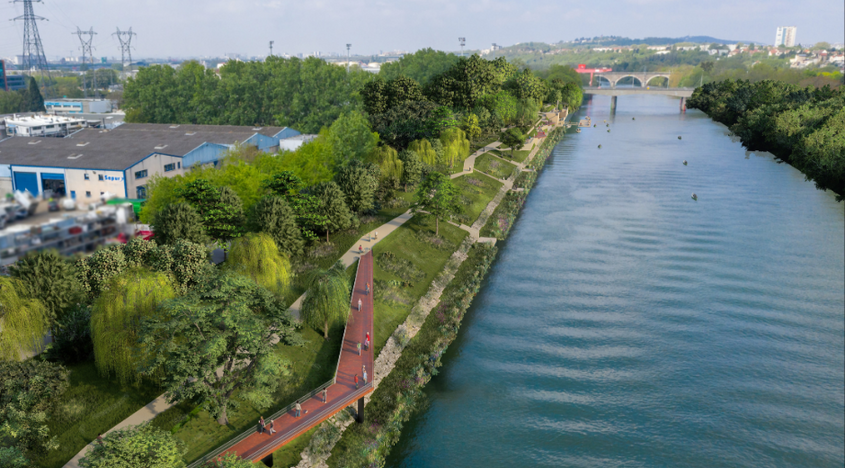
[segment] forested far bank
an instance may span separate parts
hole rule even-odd
[[[688,107],[702,110],[713,119],[728,126],[741,140],[744,146],[750,150],[767,151],[798,169],[820,189],[833,191],[840,202],[845,194],[845,97],[841,89],[802,87],[772,80],[766,80],[754,83],[746,80],[729,80],[716,83],[709,83],[697,89],[687,103]]]

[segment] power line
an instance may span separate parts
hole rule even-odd
[[[131,43],[132,37],[138,35],[132,31],[131,26],[128,31],[121,31],[118,27],[116,33],[111,34],[117,37],[119,41],[121,50],[121,57],[124,69],[124,73],[126,72],[127,64],[131,69]]]
[[[24,20],[23,49],[21,69],[24,72],[38,70],[41,76],[42,91],[46,91],[46,80],[52,81],[50,75],[39,32],[37,26],[37,21],[46,20],[45,18],[35,15],[32,2],[41,3],[41,0],[12,0],[13,3],[21,2],[24,6],[24,15],[12,19],[12,21]]]
[[[92,44],[95,33],[92,28],[88,31],[82,31],[78,26],[76,34],[81,42],[82,58],[82,63],[85,64],[86,58],[90,59],[91,67],[93,70],[93,61]],[[80,67],[82,71],[84,97],[87,98],[86,71]],[[96,79],[96,73],[94,73],[92,86],[92,90],[96,90],[97,86]],[[87,40],[82,36],[88,36]]]

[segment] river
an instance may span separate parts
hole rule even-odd
[[[447,351],[440,374],[426,387],[426,406],[409,421],[387,464],[392,467],[788,467],[843,467],[845,440],[845,211],[830,192],[819,191],[794,168],[777,162],[768,154],[747,153],[725,128],[695,110],[680,114],[677,100],[658,96],[621,96],[616,114],[611,118],[609,97],[593,97],[580,111],[599,126],[568,135],[555,148],[507,242],[500,243],[499,256],[465,320],[460,336]]]

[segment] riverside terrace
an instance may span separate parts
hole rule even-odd
[[[253,146],[262,151],[276,151],[282,140],[299,136],[301,132],[285,127],[258,127],[152,124],[123,124],[111,130],[83,129],[66,138],[26,137],[13,137],[0,141],[0,178],[11,179],[12,190],[28,190],[35,196],[48,189],[59,195],[65,195],[84,203],[96,201],[105,191],[123,198],[146,198],[146,182],[155,174],[170,177],[184,173],[185,169],[197,164],[214,164],[235,144]]]

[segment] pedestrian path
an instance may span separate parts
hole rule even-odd
[[[254,462],[262,460],[287,443],[359,400],[359,418],[363,417],[363,397],[373,391],[372,378],[373,374],[374,350],[372,343],[374,334],[373,319],[374,306],[372,289],[373,279],[373,255],[371,251],[360,256],[350,307],[335,378],[326,388],[327,398],[323,402],[323,394],[319,391],[297,401],[301,406],[301,414],[297,417],[294,409],[290,407],[264,420],[268,428],[270,420],[274,420],[275,433],[270,434],[268,429],[260,433],[257,426],[240,437],[234,445],[218,450],[189,465],[196,467],[219,456],[231,453]],[[369,333],[371,346],[358,352],[358,343],[364,343]],[[360,384],[355,383],[356,374]],[[367,380],[362,379],[367,372]],[[361,310],[357,309],[360,300]]]

